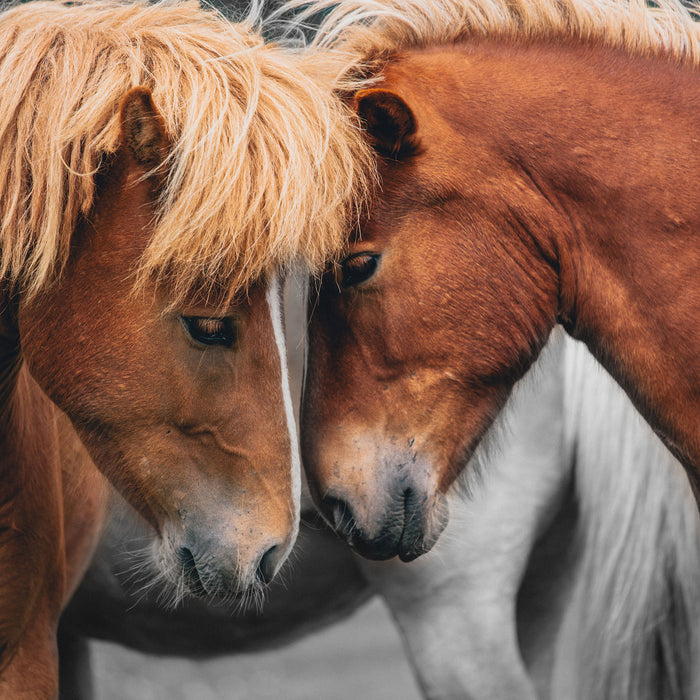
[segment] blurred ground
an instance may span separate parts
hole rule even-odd
[[[348,619],[281,649],[260,653],[202,661],[174,658],[151,657],[102,642],[91,642],[91,653],[95,677],[95,700],[331,700],[419,700],[420,695],[402,651],[399,638],[381,602],[375,598]]]

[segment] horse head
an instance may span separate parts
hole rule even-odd
[[[356,92],[355,105],[377,157],[381,186],[359,231],[351,236],[346,258],[326,274],[310,298],[309,345],[303,408],[302,453],[313,492],[327,518],[361,554],[371,557],[412,559],[431,548],[447,522],[446,495],[518,379],[545,342],[556,313],[546,302],[554,293],[552,277],[529,275],[518,264],[518,248],[508,251],[498,241],[497,228],[504,212],[498,180],[491,180],[489,154],[475,144],[468,145],[453,124],[449,96],[437,106],[416,88],[415,75],[424,70],[420,84],[435,84],[441,72],[437,58],[426,70],[420,62],[407,59],[386,66],[381,85]],[[543,303],[531,304],[532,294]],[[509,303],[488,303],[503,298]]]
[[[82,220],[73,237],[71,254],[57,282],[18,305],[17,319],[24,361],[41,388],[69,418],[94,460],[161,536],[156,555],[162,574],[181,588],[195,593],[224,595],[270,581],[291,548],[298,527],[299,469],[287,382],[280,312],[281,294],[276,276],[252,284],[246,295],[229,301],[210,297],[195,287],[183,296],[173,294],[166,277],[134,289],[134,269],[149,242],[155,216],[155,203],[161,194],[170,149],[161,118],[147,89],[138,87],[126,95],[121,107],[121,146],[101,175],[94,211]]]

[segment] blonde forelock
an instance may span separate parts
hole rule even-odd
[[[176,297],[188,293],[194,283],[222,287],[232,294],[273,268],[301,262],[315,270],[342,248],[350,221],[366,195],[371,162],[350,113],[340,105],[311,63],[281,46],[266,45],[261,38],[259,16],[234,25],[194,2],[124,3],[108,0],[89,3],[34,2],[13,7],[0,14],[0,87],[3,97],[0,113],[0,169],[9,175],[0,181],[1,238],[0,279],[8,279],[28,295],[38,291],[59,272],[68,258],[71,236],[79,215],[89,216],[95,197],[95,176],[106,157],[118,151],[120,133],[118,107],[125,94],[136,85],[149,86],[173,147],[167,165],[167,183],[158,204],[152,238],[139,265],[137,279],[166,278]]]

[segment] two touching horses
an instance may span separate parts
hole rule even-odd
[[[56,683],[53,628],[92,548],[103,514],[104,485],[90,468],[93,461],[160,535],[155,559],[174,591],[225,597],[258,587],[273,576],[291,548],[298,524],[299,474],[284,360],[277,270],[298,256],[315,266],[336,251],[363,186],[368,142],[377,153],[381,186],[345,260],[328,273],[313,300],[302,444],[314,492],[327,517],[354,547],[369,557],[413,559],[432,547],[447,521],[447,493],[513,387],[537,356],[556,321],[584,340],[693,474],[700,462],[697,412],[699,299],[692,274],[698,269],[698,31],[688,11],[673,1],[614,3],[607,0],[493,0],[340,3],[321,32],[334,45],[323,60],[353,101],[369,138],[357,133],[333,98],[293,60],[254,35],[190,6],[37,3],[9,10],[0,17],[0,84],[3,88],[0,161],[8,177],[1,183],[0,320],[2,443],[0,550],[6,563],[1,585],[0,632],[5,667],[0,683],[4,694],[50,694]]]
[[[700,294],[696,280],[700,262],[700,132],[698,128],[700,25],[680,2],[632,0],[435,0],[431,3],[351,0],[334,4],[317,41],[336,53],[340,89],[347,89],[377,156],[380,187],[360,228],[350,238],[347,258],[327,273],[311,304],[308,368],[303,410],[302,451],[313,491],[327,518],[358,551],[370,557],[411,559],[431,548],[447,521],[445,497],[518,379],[534,361],[557,321],[592,350],[683,464],[696,485],[700,466]],[[332,3],[312,3],[312,13]]]
[[[258,589],[271,579],[291,549],[298,528],[300,475],[284,352],[278,270],[295,259],[317,267],[342,237],[357,188],[362,189],[362,150],[348,135],[351,126],[330,95],[293,57],[263,43],[253,18],[237,26],[193,4],[45,3],[16,6],[0,14],[0,165],[4,174],[0,189],[0,545],[3,567],[0,579],[0,696],[52,697],[57,687],[55,633],[59,613],[87,565],[104,517],[106,490],[93,462],[159,535],[152,552],[156,575],[166,580],[173,602],[187,592],[225,598]]]
[[[692,278],[699,257],[692,247],[692,230],[697,231],[697,68],[697,30],[681,5],[569,1],[342,3],[325,25],[335,46],[326,58],[335,61],[379,159],[380,188],[344,262],[330,270],[312,301],[303,433],[305,458],[317,500],[331,523],[359,552],[374,558],[415,559],[433,546],[447,522],[448,493],[516,382],[539,354],[557,320],[586,341],[628,391],[688,467],[698,463],[697,423],[692,410],[697,389],[696,333],[689,321],[698,316]],[[491,672],[482,681],[504,684],[503,697],[532,696],[526,679]],[[480,623],[490,632],[505,630],[513,670],[518,656],[513,626],[484,624],[480,603],[462,640]],[[502,650],[487,637],[482,657],[491,660]],[[488,608],[510,620],[514,603]],[[489,524],[500,525],[511,512],[499,509]],[[527,490],[515,484],[514,502],[524,501]],[[481,559],[458,573],[470,577]],[[453,598],[440,611],[454,617]],[[434,678],[450,679],[439,665]],[[439,625],[433,637],[445,639]]]

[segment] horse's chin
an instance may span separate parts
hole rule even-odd
[[[446,498],[442,493],[437,493],[433,497],[431,506],[427,510],[420,528],[416,528],[415,539],[411,542],[405,533],[411,530],[407,524],[402,541],[403,545],[399,552],[399,558],[405,562],[411,561],[431,550],[448,524],[449,518],[449,506]]]

